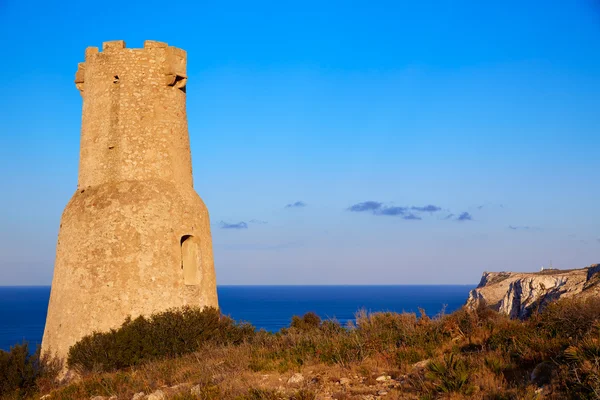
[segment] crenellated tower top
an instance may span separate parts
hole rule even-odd
[[[83,98],[79,187],[83,188],[109,182],[156,179],[166,180],[176,184],[192,185],[191,162],[185,105],[186,95],[186,52],[162,42],[145,41],[143,48],[127,49],[124,41],[111,41],[103,43],[101,52],[97,47],[88,47],[85,52],[85,62],[79,63],[75,78],[75,83]]]
[[[170,46],[167,43],[149,40],[144,41],[144,47],[131,49],[126,48],[125,41],[122,40],[103,42],[101,53],[97,47],[88,47],[85,51],[85,62],[79,63],[75,78],[75,83],[80,92],[84,89],[86,64],[97,62],[105,62],[105,59],[112,56],[126,54],[141,59],[153,59],[154,63],[159,63],[165,78],[164,83],[169,86],[174,86],[180,89],[184,89],[187,80],[186,69],[186,62],[187,56],[185,50]]]

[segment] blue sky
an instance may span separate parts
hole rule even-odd
[[[0,285],[50,284],[60,216],[77,183],[81,98],[72,81],[87,46],[100,46],[103,41],[124,39],[129,47],[141,47],[145,39],[164,41],[188,51],[188,113],[195,186],[211,212],[217,280],[221,284],[432,284],[477,283],[483,270],[536,270],[550,262],[561,268],[581,267],[600,261],[600,3],[592,1],[366,1],[240,2],[222,1],[174,2],[51,2],[0,0],[0,41],[4,53],[0,67],[0,142]]]

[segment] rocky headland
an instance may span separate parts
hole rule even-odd
[[[501,313],[505,314],[514,319],[522,319],[526,318],[536,311],[540,310],[550,302],[563,298],[577,297],[584,298],[600,295],[600,264],[594,264],[585,268],[568,270],[548,269],[533,273],[511,272],[485,272],[478,286],[470,292],[466,305],[469,309],[474,309],[483,305],[488,306]]]

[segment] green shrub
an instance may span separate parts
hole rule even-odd
[[[428,371],[426,377],[432,381],[436,390],[443,393],[453,393],[472,394],[474,387],[468,383],[471,372],[468,362],[454,354],[450,354],[445,356],[442,360],[432,360],[427,367]]]
[[[526,344],[529,339],[529,337],[533,332],[526,325],[519,321],[505,321],[505,322],[497,326],[493,333],[488,337],[485,343],[490,350],[498,350],[509,354],[514,357],[520,357]]]
[[[600,321],[600,298],[596,297],[592,297],[585,299],[572,298],[570,299],[564,299],[551,303],[541,312],[532,316],[529,323],[533,324],[538,332],[553,337],[561,337],[565,338],[578,339],[593,331]]]
[[[19,398],[28,396],[37,391],[37,383],[39,379],[52,380],[57,376],[62,366],[56,360],[52,360],[47,357],[40,357],[40,350],[39,346],[34,354],[30,354],[28,345],[25,341],[24,343],[11,346],[9,353],[1,350],[0,351],[0,398],[8,397]]]
[[[566,387],[574,397],[584,399],[600,398],[600,327],[596,331],[584,338],[578,343],[567,348],[564,353],[567,364],[559,370],[560,387]]]
[[[509,367],[506,362],[500,354],[494,354],[492,353],[484,357],[484,364],[490,371],[496,375],[501,375]]]
[[[296,329],[300,331],[308,331],[316,329],[321,326],[321,319],[316,313],[312,312],[307,312],[304,316],[300,317],[296,316],[293,316],[291,321],[290,328]]]
[[[335,336],[324,335],[316,343],[316,353],[319,361],[329,364],[337,364],[343,367],[347,367],[350,363],[363,360],[368,354],[359,335],[354,331],[345,331]]]
[[[334,336],[342,333],[346,331],[339,323],[337,320],[326,320],[321,323],[321,330],[325,335]]]
[[[153,359],[177,356],[196,351],[206,342],[220,345],[241,343],[252,338],[256,332],[250,324],[236,324],[232,319],[220,315],[218,310],[211,308],[202,309],[190,307],[179,309],[173,309],[153,315],[148,318],[141,316],[133,320],[127,319],[121,327],[104,333],[96,332],[83,338],[70,348],[67,362],[69,367],[74,367],[86,371],[110,371],[138,364]]]
[[[418,319],[414,313],[394,313],[388,312],[368,313],[361,311],[356,316],[356,322],[357,330],[365,346],[371,351],[381,351],[394,349],[404,344],[412,343],[415,338],[418,324]]]
[[[418,348],[412,347],[407,347],[403,346],[396,351],[395,356],[395,360],[398,366],[401,366],[407,364],[413,364],[423,360],[427,359],[427,354],[422,350]]]

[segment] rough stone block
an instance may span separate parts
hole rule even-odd
[[[155,41],[151,40],[146,40],[144,43],[144,47],[145,49],[164,48],[168,47],[168,44],[164,42]]]
[[[103,52],[108,52],[117,51],[126,48],[125,41],[121,40],[117,40],[115,41],[111,41],[103,42]]]

